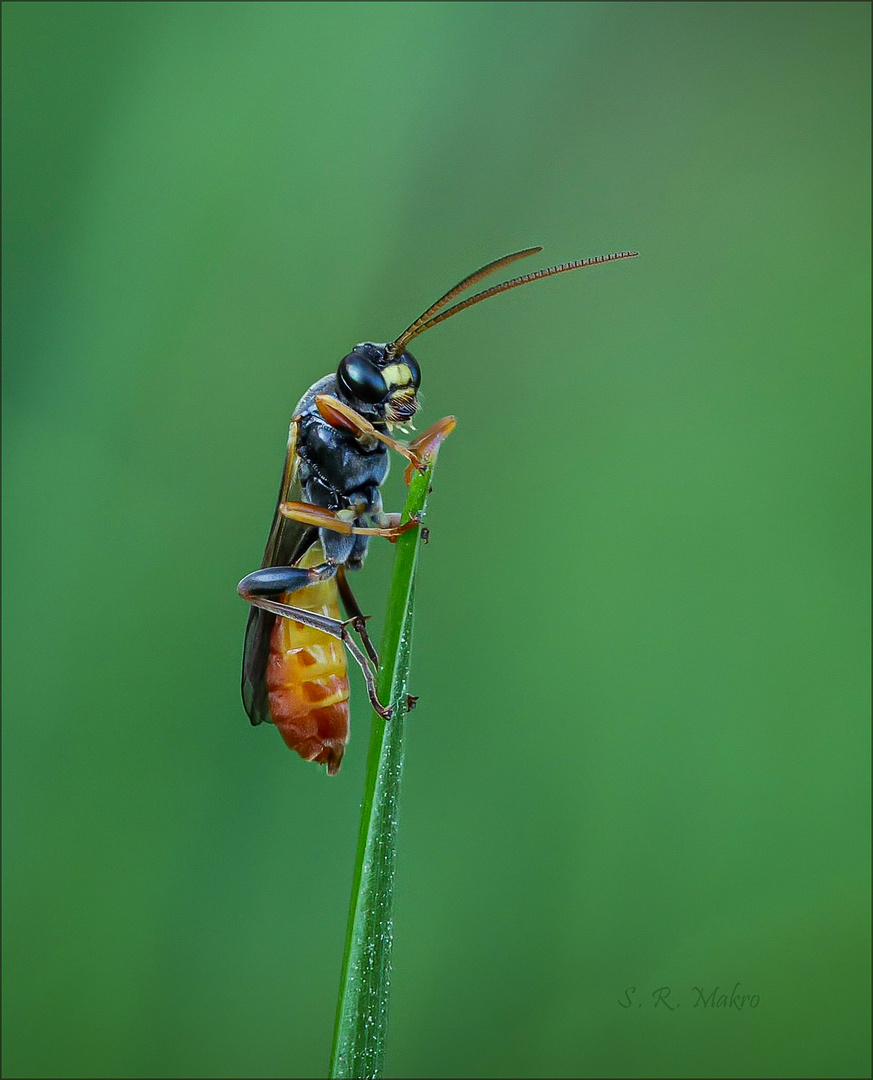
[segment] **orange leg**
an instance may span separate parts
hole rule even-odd
[[[316,396],[315,403],[321,416],[333,427],[349,430],[358,439],[373,439],[379,441],[404,456],[410,463],[412,467],[425,472],[426,465],[407,444],[394,439],[376,429],[373,424],[351,408],[332,396],[323,394]]]
[[[380,441],[406,458],[410,463],[405,472],[405,479],[408,487],[413,469],[424,472],[429,462],[437,453],[441,443],[456,426],[456,419],[452,416],[445,417],[431,425],[422,435],[408,444],[394,439],[378,431],[371,423],[350,407],[330,395],[316,395],[315,402],[321,416],[332,426],[350,431],[358,438],[370,438]]]
[[[415,456],[426,464],[430,462],[436,455],[442,442],[454,429],[456,425],[456,419],[452,416],[447,416],[437,421],[417,438],[409,444],[409,448]],[[411,481],[412,473],[412,464],[406,468],[404,477],[407,487]]]
[[[371,528],[354,526],[348,518],[354,519],[354,511],[334,511],[304,502],[284,502],[279,505],[279,512],[285,517],[308,525],[326,529],[346,535],[361,535],[385,537],[392,541],[420,524],[420,517],[416,514],[408,521],[400,523],[400,515],[394,514],[382,515],[387,523],[384,527]]]

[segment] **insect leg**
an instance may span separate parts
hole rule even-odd
[[[337,580],[339,590],[345,609],[352,618],[349,620],[354,629],[358,632],[373,664],[378,668],[379,660],[378,655],[366,630],[365,620],[370,617],[363,615],[348,581],[344,566],[338,567]],[[419,700],[417,696],[407,694],[406,705],[407,712],[411,712]]]
[[[337,575],[337,584],[344,608],[352,620],[353,629],[356,629],[369,656],[374,666],[378,667],[379,658],[366,629],[366,620],[370,617],[364,615],[352,590],[344,567],[339,565]]]
[[[337,567],[329,562],[307,569],[299,567],[283,566],[264,567],[244,577],[237,586],[238,594],[249,603],[277,615],[289,618],[343,640],[343,621],[283,603],[275,598],[284,594],[296,592],[309,585],[328,579],[336,574]]]
[[[309,525],[326,529],[345,535],[360,535],[385,537],[394,539],[413,528],[420,523],[420,518],[416,515],[408,521],[401,524],[398,515],[385,515],[385,525],[378,528],[368,528],[351,525],[351,521],[355,519],[355,511],[333,511],[313,504],[300,502],[283,502],[278,509],[282,516]]]
[[[354,535],[384,537],[392,541],[419,525],[422,519],[421,515],[416,513],[408,521],[400,523],[400,514],[385,514],[386,525],[379,527],[370,528],[366,527],[353,527],[352,531]]]
[[[409,448],[415,456],[426,463],[435,458],[442,441],[453,431],[456,425],[456,419],[452,416],[447,416],[437,421],[418,437],[409,444]],[[408,487],[411,480],[414,466],[410,464],[405,471],[404,479]]]
[[[368,438],[377,440],[404,456],[410,463],[412,467],[424,472],[427,464],[407,445],[379,431],[367,420],[354,410],[330,395],[320,394],[315,397],[315,403],[321,416],[332,426],[350,431],[359,439]]]
[[[349,625],[354,626],[359,621],[357,616],[345,621],[335,619],[301,608],[286,604],[271,598],[299,590],[306,586],[329,578],[337,573],[337,566],[331,562],[307,569],[296,567],[265,567],[246,576],[238,585],[238,592],[248,603],[271,613],[317,629],[342,641],[360,667],[366,684],[368,695],[375,711],[384,719],[390,719],[391,709],[382,705],[378,698],[374,664],[359,648],[349,633]]]
[[[360,667],[365,680],[369,698],[375,711],[386,721],[391,719],[392,711],[390,707],[383,706],[379,700],[376,685],[375,672],[369,660],[361,651],[345,629],[348,624],[358,621],[354,619],[342,624],[344,631],[342,639],[347,648]]]

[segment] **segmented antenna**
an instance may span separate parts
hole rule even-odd
[[[465,288],[507,263],[543,249],[536,247],[503,257],[471,275],[452,289],[408,328],[390,347],[390,351],[394,356],[411,340],[441,322],[467,308],[493,296],[530,282],[576,269],[625,258],[637,257],[639,253],[628,251],[603,255],[591,258],[573,261],[533,272],[492,287],[456,304],[437,315],[432,314]]]
[[[465,278],[446,293],[411,324],[389,347],[389,353],[394,356],[401,352],[407,343],[419,334],[427,320],[458,294],[492,273],[515,261],[541,251],[542,246],[535,246],[502,257],[482,267]]]

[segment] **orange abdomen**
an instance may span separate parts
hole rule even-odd
[[[325,764],[330,775],[338,772],[349,733],[349,687],[345,649],[339,639],[290,619],[278,617],[271,636],[266,675],[272,721],[279,730],[287,746],[306,760]],[[340,615],[336,582],[331,579],[282,596],[280,602],[338,619]],[[315,544],[298,564],[304,567],[317,565],[325,559],[320,544]]]

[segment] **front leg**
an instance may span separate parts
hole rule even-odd
[[[338,399],[329,395],[321,394],[315,397],[315,404],[322,418],[333,427],[351,432],[358,440],[374,439],[399,453],[407,459],[412,467],[422,472],[426,471],[427,465],[409,445],[394,439],[376,429],[372,423]]]
[[[437,421],[413,441],[409,445],[409,449],[416,457],[427,465],[431,463],[435,458],[442,442],[454,429],[456,425],[456,417],[449,415]],[[413,468],[411,464],[405,471],[404,479],[407,486],[411,483]]]

